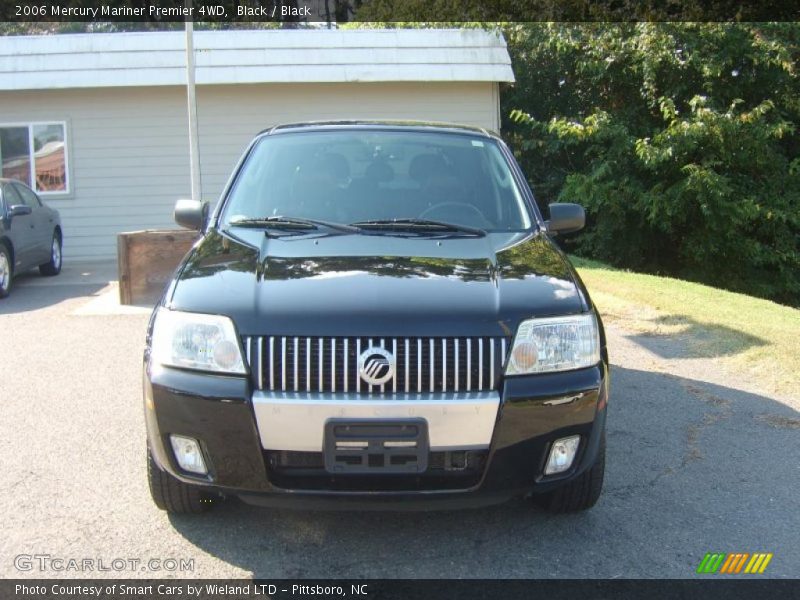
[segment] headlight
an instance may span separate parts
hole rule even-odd
[[[520,324],[512,347],[506,371],[506,375],[515,375],[565,371],[593,366],[600,361],[600,347],[597,321],[594,313],[587,314],[526,320]]]
[[[151,344],[153,361],[162,365],[234,374],[246,374],[239,342],[234,325],[230,318],[223,316],[173,311],[163,308],[159,308],[155,318]]]

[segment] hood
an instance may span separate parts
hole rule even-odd
[[[262,230],[239,228],[234,235],[212,229],[191,251],[167,296],[166,306],[180,310],[228,315],[235,321],[241,335],[364,336],[512,335],[522,318],[578,313],[588,308],[567,261],[548,238],[542,234],[494,233],[481,238],[459,237],[443,239],[381,235],[311,235],[267,237]]]

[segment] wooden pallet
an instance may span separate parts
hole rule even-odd
[[[157,302],[179,263],[200,235],[198,231],[184,230],[147,230],[121,233],[117,235],[120,305],[152,305]]]

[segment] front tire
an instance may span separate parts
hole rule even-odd
[[[209,510],[212,505],[212,497],[195,486],[183,483],[164,470],[156,463],[148,444],[147,458],[148,462],[148,480],[151,497],[158,508],[172,514],[198,514]]]
[[[0,244],[0,298],[4,298],[9,295],[11,287],[13,275],[13,268],[9,250],[5,245]]]
[[[605,433],[603,431],[597,458],[593,466],[567,484],[548,493],[533,497],[537,505],[552,513],[565,513],[582,511],[592,508],[600,497],[604,481],[605,461]]]
[[[50,261],[39,266],[40,273],[45,276],[54,276],[60,273],[62,265],[62,244],[61,237],[57,231],[53,235],[51,250]]]

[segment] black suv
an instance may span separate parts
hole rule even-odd
[[[257,136],[245,153],[211,215],[200,202],[178,201],[174,216],[181,225],[202,230],[202,236],[178,268],[151,318],[144,357],[149,486],[156,505],[170,512],[200,512],[228,493],[264,505],[404,508],[421,502],[427,507],[473,506],[524,494],[553,511],[573,511],[592,507],[601,492],[604,470],[608,364],[603,326],[582,282],[550,235],[582,228],[584,211],[575,204],[551,204],[549,221],[543,221],[523,174],[499,136],[476,128],[418,123],[335,122],[279,126]]]

